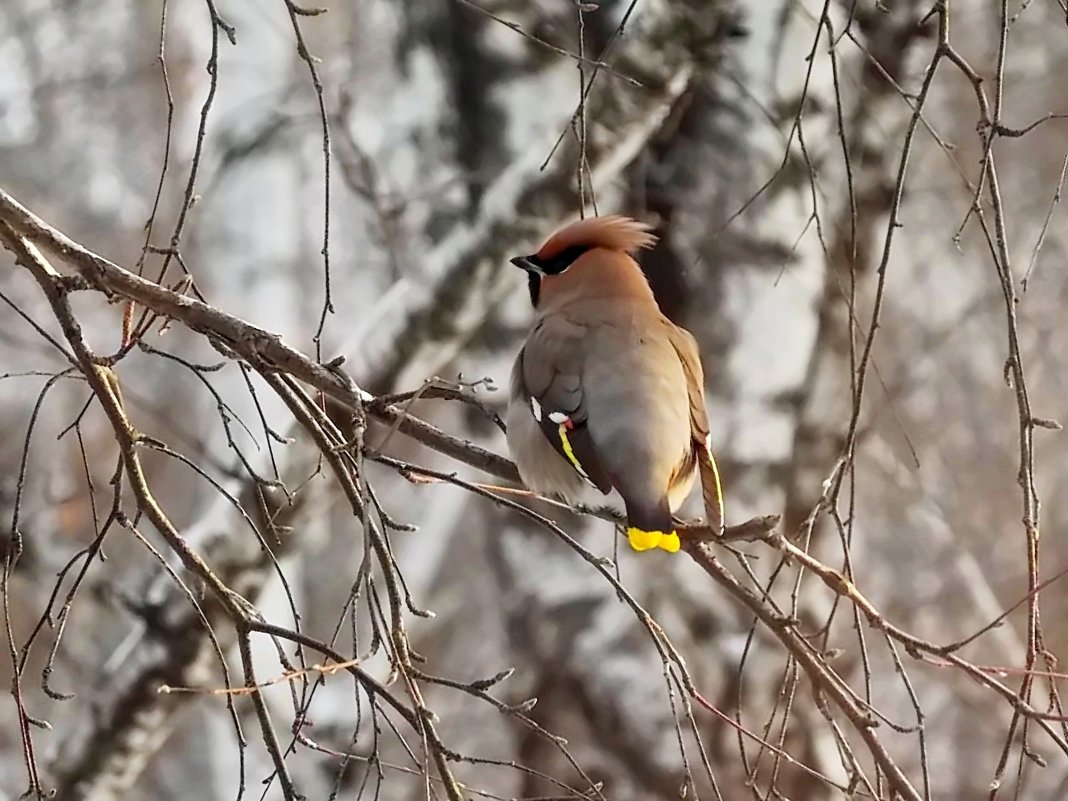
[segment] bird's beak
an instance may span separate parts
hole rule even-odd
[[[530,260],[529,257],[523,256],[511,258],[510,263],[528,272],[540,275],[544,275],[543,269]]]

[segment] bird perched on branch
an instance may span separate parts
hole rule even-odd
[[[633,253],[657,242],[647,225],[619,215],[577,220],[553,234],[535,254],[513,258],[510,262],[526,271],[536,317],[513,367],[507,420],[509,449],[525,484],[535,491],[556,495],[573,504],[590,484],[605,494],[616,488],[625,503],[629,544],[638,552],[658,547],[673,553],[681,546],[671,515],[687,497],[699,472],[709,526],[723,527],[722,489],[712,450],[704,398],[703,373],[695,338],[663,316]]]

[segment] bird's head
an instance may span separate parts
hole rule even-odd
[[[653,247],[658,238],[650,232],[651,226],[624,216],[611,215],[578,220],[565,226],[550,236],[536,253],[512,258],[511,263],[527,272],[529,289],[532,303],[537,308],[544,288],[562,289],[570,282],[567,277],[573,272],[584,271],[584,266],[595,263],[605,266],[624,263],[638,267],[628,255],[640,249]],[[605,259],[582,258],[594,251],[607,251]]]

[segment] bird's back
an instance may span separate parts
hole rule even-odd
[[[598,410],[588,421],[591,436],[608,469],[623,486],[617,485],[624,495],[642,503],[654,505],[663,501],[661,497],[637,497],[668,487],[675,472],[692,447],[686,380],[679,357],[669,337],[669,322],[658,313],[652,314],[635,304],[615,303],[605,308],[602,323],[593,327],[587,337],[588,354],[583,366],[582,383],[591,409]]]

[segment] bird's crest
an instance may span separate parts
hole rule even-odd
[[[657,237],[650,232],[652,226],[621,215],[609,215],[575,221],[565,226],[550,236],[535,255],[543,259],[549,259],[562,253],[570,248],[591,248],[598,247],[616,250],[626,253],[632,253],[637,250],[650,248],[657,242]]]

